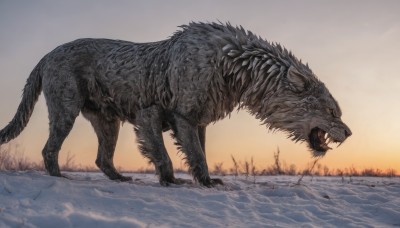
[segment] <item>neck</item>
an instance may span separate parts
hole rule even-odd
[[[223,48],[224,53],[221,64],[222,68],[223,76],[227,78],[229,89],[235,99],[239,104],[239,108],[244,107],[248,108],[251,112],[257,116],[261,113],[268,113],[268,108],[263,101],[267,100],[282,88],[282,80],[291,64],[291,59],[286,59],[290,55],[287,50],[278,45],[272,45],[264,41],[266,45],[257,47],[253,43],[237,46],[230,44],[226,44]],[[258,117],[264,119],[263,115]]]
[[[274,107],[267,103],[271,97],[279,95],[279,91],[285,89],[284,83],[287,71],[290,66],[299,67],[303,67],[302,63],[286,49],[277,44],[271,43],[258,37],[250,32],[245,30],[241,27],[234,27],[229,24],[224,25],[220,24],[199,24],[195,27],[205,33],[212,31],[213,37],[217,37],[218,45],[213,44],[217,48],[222,47],[218,52],[219,59],[217,62],[216,68],[224,80],[219,79],[213,83],[217,84],[220,91],[225,97],[223,102],[222,102],[224,113],[228,113],[237,105],[240,107],[245,107],[259,119],[265,120]]]

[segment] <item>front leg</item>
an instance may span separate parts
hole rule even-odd
[[[206,157],[205,143],[206,139],[206,126],[198,126],[198,132],[200,143],[201,146],[205,157]]]
[[[173,168],[172,163],[165,147],[162,135],[164,116],[161,107],[157,106],[152,106],[147,108],[140,110],[136,113],[135,126],[135,130],[140,151],[147,158],[154,164],[161,185],[167,186],[171,183],[177,184],[181,184],[186,183],[180,179],[175,178],[173,172]]]
[[[191,123],[186,119],[182,116],[178,114],[172,114],[172,128],[174,135],[184,154],[186,155],[187,163],[189,166],[189,170],[197,181],[204,186],[211,187],[217,184],[223,184],[220,179],[211,179],[209,175],[208,168],[203,150],[201,141],[199,137],[199,130],[197,125]]]

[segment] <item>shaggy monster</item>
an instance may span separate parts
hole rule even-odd
[[[342,114],[337,103],[323,83],[319,81],[310,69],[280,45],[268,42],[241,28],[220,24],[191,23],[185,25],[170,38],[162,41],[150,43],[134,43],[125,41],[102,39],[81,39],[61,45],[42,58],[27,80],[20,105],[14,118],[0,133],[0,144],[5,143],[19,135],[27,124],[39,95],[43,91],[48,106],[50,131],[48,140],[42,152],[46,169],[51,176],[61,176],[58,163],[58,153],[63,142],[72,128],[76,117],[81,112],[91,123],[98,137],[99,146],[96,164],[110,179],[130,180],[117,172],[113,164],[113,156],[121,120],[133,123],[141,153],[153,163],[162,185],[183,182],[174,177],[172,164],[163,142],[162,132],[171,129],[178,145],[186,156],[187,163],[195,179],[204,186],[212,186],[222,182],[209,176],[205,153],[205,137],[207,125],[223,118],[238,106],[246,109],[270,129],[277,129],[288,133],[292,141],[306,141],[314,156],[323,156],[329,148],[328,143],[333,142],[341,143],[352,133],[340,118]]]

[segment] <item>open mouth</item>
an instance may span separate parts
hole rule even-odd
[[[338,142],[332,138],[327,132],[317,127],[316,127],[312,129],[309,135],[309,140],[310,146],[314,151],[315,152],[325,154],[326,151],[330,149],[332,149],[333,148],[329,147],[329,143],[334,142]]]

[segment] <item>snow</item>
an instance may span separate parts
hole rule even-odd
[[[99,173],[66,173],[70,179],[51,177],[41,172],[0,172],[0,227],[154,227],[313,227],[375,227],[400,226],[400,178],[344,177],[304,177],[301,183],[296,185],[299,176],[264,176],[256,177],[255,184],[252,178],[227,176],[221,177],[225,185],[210,189],[194,184],[188,184],[181,186],[161,187],[158,183],[156,176],[149,174],[130,174],[135,180],[128,183],[111,181]],[[191,179],[185,174],[177,174],[181,178]]]

